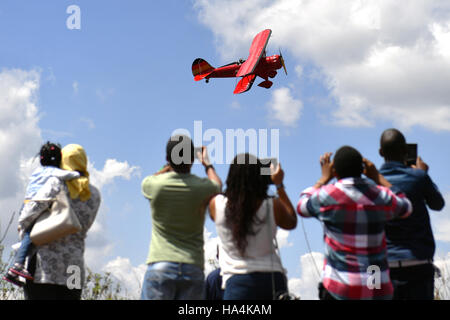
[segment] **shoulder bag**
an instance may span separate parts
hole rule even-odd
[[[52,201],[50,208],[39,216],[32,228],[30,235],[32,243],[36,245],[43,245],[71,234],[81,231],[82,227],[76,214],[71,207],[67,193],[64,187],[61,190]]]

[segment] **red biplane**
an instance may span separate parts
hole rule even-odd
[[[254,39],[250,48],[250,53],[247,60],[241,60],[216,68],[212,67],[208,62],[198,57],[192,64],[192,71],[195,81],[199,81],[203,79],[208,83],[210,78],[243,77],[236,86],[233,94],[238,94],[248,91],[252,86],[257,75],[265,80],[257,85],[266,88],[270,88],[273,83],[268,79],[275,77],[279,68],[283,67],[286,74],[287,73],[283,58],[281,54],[277,55],[267,56],[265,50],[272,31],[270,29],[266,29],[257,34]]]

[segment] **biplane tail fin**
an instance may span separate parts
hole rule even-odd
[[[198,59],[195,59],[192,65],[192,72],[195,81],[198,81],[203,79],[213,72],[216,69],[210,65],[206,60],[200,58],[196,58]]]

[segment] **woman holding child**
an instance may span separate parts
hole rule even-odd
[[[63,188],[70,197],[70,205],[78,217],[82,227],[81,231],[53,241],[47,244],[34,247],[36,253],[29,259],[28,270],[35,280],[27,280],[24,287],[25,299],[30,300],[49,300],[68,299],[77,300],[81,299],[81,293],[85,278],[84,253],[86,233],[94,222],[100,203],[100,191],[89,183],[89,174],[87,170],[87,157],[83,148],[75,144],[69,144],[61,150],[62,157],[60,167],[65,170],[76,171],[80,173],[80,178],[64,181],[56,177],[50,177],[38,192],[40,197],[54,198]],[[37,217],[49,208],[50,202],[44,201],[28,201],[24,206],[19,219],[19,226],[21,230],[27,230],[34,222]]]

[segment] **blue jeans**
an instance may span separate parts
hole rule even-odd
[[[26,258],[30,248],[32,245],[32,243],[30,237],[30,232],[28,231],[24,233],[24,236],[21,242],[21,245],[16,254],[14,262],[17,263],[24,264]]]
[[[255,273],[243,274],[238,274],[234,275],[227,280],[223,300],[274,300],[279,295],[287,292],[287,284],[286,277],[280,272],[253,272]]]
[[[170,262],[155,262],[157,263],[149,264],[145,275],[141,295],[141,300],[200,300],[204,298],[204,289],[205,287],[203,270],[200,267],[190,264]]]

